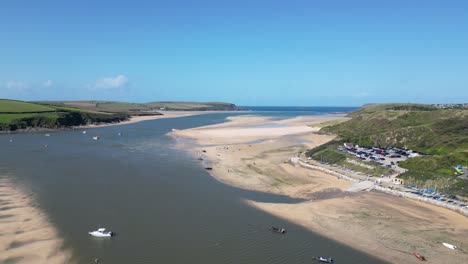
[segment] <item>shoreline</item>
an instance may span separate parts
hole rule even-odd
[[[48,132],[65,131],[74,130],[95,128],[113,126],[124,125],[136,123],[146,121],[159,119],[174,118],[191,116],[205,114],[218,113],[222,113],[243,112],[241,111],[160,111],[166,114],[158,115],[132,116],[127,120],[116,123],[88,124],[90,125],[72,126],[68,127],[52,128],[32,127],[24,129],[20,129],[13,131],[0,131],[0,135],[7,135],[29,133],[37,133]]]
[[[340,118],[299,117],[283,120],[274,120],[264,117],[254,116],[228,117],[229,122],[221,124],[176,131],[169,134],[176,138],[193,140],[195,144],[189,144],[180,139],[175,147],[187,149],[197,157],[209,162],[211,167],[210,174],[216,179],[224,183],[239,188],[284,195],[296,198],[302,198],[309,201],[296,204],[263,203],[246,200],[249,205],[352,247],[392,263],[418,263],[412,252],[417,251],[424,255],[431,261],[443,263],[462,263],[468,261],[468,256],[460,251],[448,251],[439,243],[446,242],[454,244],[461,248],[468,247],[468,218],[447,209],[382,193],[370,192],[350,193],[346,190],[352,183],[320,171],[306,169],[289,163],[290,158],[303,150],[323,144],[333,139],[333,136],[315,134],[322,123]]]
[[[33,201],[28,191],[23,190],[22,186],[14,183],[9,179],[2,177],[0,180],[1,206],[0,213],[0,263],[43,264],[59,264],[70,263],[71,257],[71,253],[68,249],[64,249],[63,241],[60,237],[57,231],[49,222],[46,215],[38,208],[32,205]]]

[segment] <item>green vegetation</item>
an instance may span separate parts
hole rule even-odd
[[[314,149],[308,152],[316,160],[318,152],[334,149],[345,142],[349,142],[363,146],[386,147],[406,147],[429,155],[409,159],[399,164],[408,171],[400,176],[405,179],[407,183],[431,187],[441,186],[452,193],[468,196],[468,181],[455,177],[453,168],[457,163],[468,167],[468,109],[440,109],[430,105],[408,104],[381,104],[379,105],[368,105],[350,114],[351,119],[345,122],[324,127],[320,131],[320,133],[338,134],[337,139],[321,149]]]
[[[187,110],[196,111],[217,110],[236,110],[236,106],[234,104],[218,102],[208,102],[204,103],[194,102],[151,102],[144,105],[155,109],[159,109],[163,108],[166,110]]]
[[[140,114],[149,112],[154,113],[161,110],[190,111],[222,110],[235,110],[236,108],[235,104],[216,102],[161,102],[139,103],[116,102],[108,101],[49,101],[40,103],[65,107],[75,107],[83,110],[116,113]]]
[[[49,112],[53,112],[56,110],[55,109],[47,106],[19,101],[0,99],[0,114],[9,113],[30,113]]]
[[[342,142],[352,142],[359,145],[381,147],[407,147],[422,152],[430,154],[446,154],[456,151],[464,150],[468,149],[468,110],[453,110],[437,109],[430,106],[410,105],[406,108],[402,105],[370,105],[350,114],[351,120],[335,125],[322,128],[319,132],[338,134]],[[412,109],[410,108],[425,109],[423,110],[393,110],[396,109]]]
[[[119,122],[128,118],[128,115],[120,113],[112,114],[88,111],[77,108],[62,106],[51,104],[43,104],[1,99],[0,102],[0,131],[5,130],[13,131],[18,129],[37,128],[56,128],[83,125],[95,123],[100,123]]]
[[[176,110],[183,111],[194,110],[198,111],[213,110],[236,110],[235,104],[212,102],[205,103],[191,102],[163,102],[137,103],[99,101],[56,101],[28,102],[0,99],[0,131],[5,130],[12,130],[23,129],[35,127],[44,128],[56,128],[83,125],[97,123],[104,123],[119,122],[128,119],[129,116],[140,115],[161,115],[158,110]]]

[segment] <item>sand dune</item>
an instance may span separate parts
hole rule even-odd
[[[23,264],[58,264],[69,263],[70,255],[68,251],[62,249],[62,242],[53,226],[48,221],[38,208],[33,207],[31,198],[25,192],[20,190],[7,179],[0,179],[0,263]]]

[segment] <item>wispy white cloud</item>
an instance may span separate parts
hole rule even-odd
[[[45,87],[52,87],[54,84],[55,83],[51,80],[47,80],[45,81],[41,84]]]
[[[21,81],[11,80],[7,82],[6,83],[6,87],[7,89],[16,90],[23,90],[27,88],[28,88],[28,84],[24,82]]]
[[[128,78],[124,75],[118,75],[114,77],[106,77],[97,79],[93,84],[89,85],[92,89],[99,90],[111,90],[120,88],[124,87],[129,83]]]

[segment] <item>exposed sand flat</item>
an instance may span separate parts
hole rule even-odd
[[[151,120],[170,118],[184,117],[189,116],[204,114],[215,113],[228,113],[233,111],[161,111],[162,115],[158,115],[136,116],[131,116],[129,120],[124,121],[117,123],[107,123],[103,124],[93,125],[80,126],[80,128],[87,128],[102,127],[109,126],[122,125],[134,123]]]
[[[0,179],[0,263],[29,264],[58,264],[69,263],[70,255],[68,251],[62,249],[62,241],[58,236],[57,231],[50,224],[45,216],[36,208],[31,205],[32,201],[24,192],[18,189],[7,179]]]
[[[289,158],[306,149],[323,144],[333,139],[333,136],[320,135],[316,134],[319,124],[337,118],[301,117],[277,121],[265,117],[242,116],[229,118],[231,122],[170,133],[177,138],[189,138],[198,144],[192,144],[180,139],[179,147],[191,149],[195,155],[211,162],[213,176],[225,183],[241,188],[286,195],[310,200],[299,204],[274,204],[245,201],[250,205],[297,224],[358,249],[393,263],[419,263],[411,252],[416,251],[426,256],[433,263],[468,263],[468,255],[463,251],[452,251],[442,246],[440,242],[448,242],[468,251],[468,218],[450,210],[390,195],[372,192],[350,193],[345,191],[352,183],[318,171],[296,167],[287,162]]]

